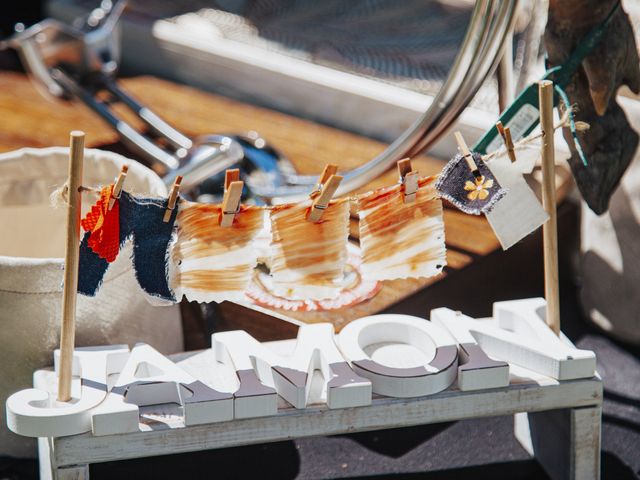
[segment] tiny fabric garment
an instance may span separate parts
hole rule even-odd
[[[507,193],[495,178],[478,153],[473,152],[472,155],[481,176],[476,178],[462,155],[458,153],[443,169],[435,186],[441,196],[449,201],[463,212],[475,215],[485,214],[492,209],[496,202]]]
[[[136,197],[122,190],[119,202],[119,243],[120,247],[130,238],[133,243],[133,264],[137,280],[141,288],[150,296],[169,301],[176,301],[174,296],[168,285],[168,249],[172,238],[179,202],[177,202],[168,222],[162,222],[168,203],[168,199],[160,199]],[[89,247],[90,233],[86,233],[82,240],[80,247],[78,292],[92,297],[97,293],[109,264]]]
[[[81,221],[82,228],[89,233],[88,238],[88,247],[101,258],[110,263],[114,261],[118,254],[120,246],[119,229],[119,201],[115,198],[113,206],[110,210],[109,205],[112,198],[113,185],[109,185],[102,188],[99,198],[86,215]]]
[[[183,296],[189,301],[206,302],[239,301],[243,300],[257,262],[258,251],[254,246],[254,240],[263,227],[264,221],[264,208],[242,205],[235,217],[231,227],[220,227],[220,220],[222,212],[221,205],[204,204],[182,201],[176,222],[177,228],[177,239],[172,249],[170,270],[171,286],[178,300]]]
[[[341,290],[344,278],[344,268],[347,258],[347,249],[349,218],[349,203],[347,199],[338,199],[330,202],[319,222],[315,223],[306,220],[312,204],[310,200],[294,204],[279,205],[273,208],[270,216],[272,236],[271,247],[271,270],[274,294],[290,299],[305,300],[318,300],[336,297]]]
[[[362,260],[361,269],[364,278],[376,280],[389,280],[407,278],[429,277],[440,273],[446,264],[446,253],[442,203],[437,194],[435,187],[436,177],[419,178],[416,199],[410,203],[405,203],[403,185],[397,185],[380,189],[358,196],[357,203]]]

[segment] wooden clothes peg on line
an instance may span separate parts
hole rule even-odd
[[[462,135],[458,130],[454,134],[458,147],[474,177],[479,178],[480,174],[478,167],[473,158],[472,154],[467,145]]]
[[[129,168],[127,164],[123,165],[119,174],[116,182],[114,186],[108,208],[110,210],[112,209],[116,199],[119,199],[121,194],[124,183],[126,179],[127,173]]]
[[[225,188],[221,210],[220,227],[231,227],[233,223],[235,216],[239,212],[241,198],[243,190],[244,182],[239,180],[240,176],[239,169],[230,169],[225,172]]]
[[[179,192],[180,185],[183,178],[182,176],[177,176],[171,188],[168,199],[168,204],[163,218],[163,222],[166,223],[170,220],[172,212],[175,207],[177,200]]]
[[[411,203],[415,201],[418,188],[418,171],[412,170],[411,161],[408,157],[397,162],[397,166],[399,175],[400,182],[402,183],[404,190],[404,203]]]
[[[327,182],[331,176],[337,174],[338,167],[334,164],[327,164],[324,168],[322,173],[319,178],[317,183],[312,191],[309,195],[310,198],[316,198],[321,192],[323,185],[327,183]]]
[[[307,220],[315,223],[321,221],[324,212],[344,177],[336,174],[337,170],[337,166],[333,164],[328,164],[325,168],[315,189],[311,192],[310,196],[313,200],[307,219]]]
[[[514,143],[513,142],[509,127],[504,127],[501,121],[496,122],[496,128],[502,137],[505,144],[507,150],[507,154],[511,162],[514,163],[516,160]]]

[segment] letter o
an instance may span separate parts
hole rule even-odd
[[[370,380],[373,392],[382,395],[402,398],[423,396],[433,394],[448,388],[456,378],[458,362],[457,344],[445,330],[429,321],[418,317],[396,314],[384,314],[364,317],[350,323],[340,332],[338,341],[341,352],[357,374]],[[430,360],[421,365],[405,368],[380,364],[371,358],[365,350],[377,344],[390,344],[409,345],[417,349]]]

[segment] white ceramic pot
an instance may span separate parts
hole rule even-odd
[[[60,147],[42,149],[27,148],[0,155],[0,366],[0,401],[2,417],[0,432],[0,455],[35,456],[35,441],[10,433],[6,427],[4,407],[7,396],[17,390],[31,386],[33,370],[53,364],[52,351],[58,347],[61,310],[61,291],[66,225],[66,208],[52,208],[49,195],[66,180],[68,164],[68,149]],[[145,342],[164,353],[172,353],[182,350],[183,340],[178,306],[151,306],[135,278],[130,259],[132,246],[127,243],[106,273],[101,289],[94,298],[78,295],[76,327],[76,346]],[[125,162],[130,165],[125,185],[127,191],[155,196],[166,196],[166,187],[154,172],[138,163],[111,152],[87,149],[85,153],[83,185],[96,186],[112,182]],[[95,201],[95,195],[83,194],[83,215]]]

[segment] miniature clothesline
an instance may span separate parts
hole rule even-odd
[[[113,244],[99,244],[102,238],[113,240],[117,236],[119,249],[130,239],[133,246],[132,260],[139,285],[150,296],[174,303],[182,298],[203,302],[242,299],[247,291],[255,266],[260,262],[268,265],[272,275],[274,288],[282,297],[309,300],[332,298],[342,290],[347,259],[348,225],[350,215],[349,200],[344,198],[332,201],[324,212],[321,222],[306,221],[311,200],[277,206],[270,209],[254,206],[242,206],[229,229],[216,220],[222,215],[223,206],[182,200],[172,211],[169,222],[161,221],[169,202],[135,197],[123,190],[112,211],[94,206],[91,211],[103,216],[91,225],[121,225],[118,234],[102,234],[99,229],[85,233],[81,246],[79,293],[90,296],[97,293],[111,261],[106,256]],[[418,179],[418,187],[413,202],[405,202],[404,186],[396,185],[373,191],[358,198],[358,210],[360,219],[362,265],[388,263],[395,266],[391,269],[371,268],[367,276],[372,280],[427,277],[438,274],[446,264],[442,204],[435,190],[435,176]],[[111,187],[103,187],[99,205],[106,205],[110,200]],[[101,235],[98,241],[92,243],[93,235]],[[262,229],[268,221],[271,229]],[[260,241],[257,235],[264,231]]]
[[[211,293],[225,280],[224,272],[229,260],[228,253],[238,254],[232,247],[226,252],[209,248],[212,242],[220,242],[223,237],[232,246],[241,241],[242,226],[249,211],[267,213],[273,236],[268,257],[273,258],[273,246],[284,241],[285,235],[273,233],[277,221],[289,230],[299,223],[300,229],[290,231],[307,232],[308,241],[299,244],[294,241],[291,248],[320,252],[331,248],[319,242],[327,234],[305,229],[308,222],[319,228],[328,220],[322,218],[331,209],[342,208],[343,215],[330,215],[339,231],[344,231],[344,242],[338,238],[337,243],[344,243],[337,258],[339,266],[326,269],[338,271],[344,268],[349,217],[357,213],[361,232],[361,246],[369,244],[370,252],[363,251],[363,257],[376,258],[371,256],[373,245],[381,245],[386,241],[400,249],[410,246],[408,255],[394,260],[398,266],[394,275],[385,279],[433,276],[440,272],[446,263],[444,236],[444,223],[440,199],[446,199],[463,212],[475,215],[489,215],[508,193],[510,187],[505,187],[478,153],[470,152],[461,136],[457,134],[460,151],[437,175],[422,177],[411,168],[409,159],[398,162],[399,179],[397,183],[368,192],[332,200],[333,189],[328,186],[342,178],[335,174],[337,166],[329,164],[307,200],[273,206],[250,206],[240,204],[240,191],[236,187],[233,201],[229,202],[231,185],[240,184],[238,171],[229,171],[225,183],[225,197],[221,204],[203,204],[187,200],[179,196],[179,178],[174,184],[167,198],[144,198],[133,195],[122,189],[126,172],[125,166],[116,182],[100,189],[101,200],[91,209],[99,218],[91,222],[81,246],[87,268],[81,268],[81,293],[92,295],[97,291],[110,262],[114,260],[120,247],[129,239],[133,240],[135,270],[140,286],[151,295],[172,301],[176,300],[174,292],[184,291],[189,299],[206,298],[213,302],[231,295],[226,292]],[[180,236],[185,234],[185,223],[179,219],[184,206],[198,214],[190,230],[196,228],[200,237],[210,239],[195,245],[181,241],[182,249],[200,250],[195,258],[178,258],[169,253],[173,247],[171,238],[175,235],[180,243]],[[304,266],[297,265],[299,272],[288,276],[291,292],[305,291],[298,288],[299,277],[314,276],[313,287],[321,291],[335,291],[338,275],[327,281],[322,290],[320,276],[328,274],[317,265],[307,262],[309,254],[301,254]],[[237,264],[227,277],[238,275],[236,282],[248,282],[249,274],[257,264],[257,253],[254,260]],[[438,201],[438,208],[414,203],[418,186],[430,185],[429,201]],[[405,229],[403,216],[413,222],[417,218],[433,218],[433,228],[430,223]],[[407,273],[401,265],[413,263],[417,255],[423,255],[421,262],[426,267]],[[119,220],[109,216],[111,208],[119,199],[115,193],[124,194],[125,209],[114,208],[115,216],[126,215]],[[515,144],[519,148],[540,138],[541,134],[533,134]],[[177,274],[178,282],[189,282],[188,286],[171,286],[171,267]],[[363,205],[364,199],[373,213],[372,217],[364,222]],[[511,245],[534,229],[528,227],[518,230],[518,239],[510,240]],[[489,220],[499,239],[504,233],[504,228],[495,227],[502,223]],[[380,199],[390,196],[399,198],[401,202],[387,205]],[[429,233],[415,243],[416,232],[421,229]],[[362,240],[363,231],[376,238],[376,242]],[[567,112],[553,129],[566,126]],[[151,265],[143,260],[143,255],[150,255],[157,259]],[[200,259],[214,255],[218,260],[209,264]],[[515,211],[523,205],[518,193],[514,205]],[[391,234],[387,231],[389,222],[399,228]],[[150,231],[155,231],[162,239],[147,238]],[[206,290],[205,294],[195,293],[195,284]],[[99,192],[92,187],[80,187],[80,191]],[[375,267],[368,270],[374,275],[383,269]],[[176,259],[179,266],[186,259],[186,264],[177,268],[171,266]],[[322,207],[315,211],[320,197],[324,198]],[[253,237],[242,240],[246,246],[253,241]],[[284,267],[280,270],[291,273],[292,268]],[[116,225],[122,222],[122,231],[116,230]],[[159,220],[165,223],[163,227],[154,224]],[[157,273],[149,276],[146,270],[153,270]],[[387,254],[383,260],[389,262],[391,257]],[[286,215],[290,217],[285,220],[276,220]],[[420,253],[431,250],[431,256]],[[532,197],[529,204],[539,202]],[[509,167],[515,174],[518,167]],[[139,229],[140,221],[147,226]],[[159,211],[153,214],[148,208]],[[537,219],[534,227],[540,226]],[[147,215],[137,219],[136,215]],[[298,213],[289,215],[286,211]],[[89,250],[96,256],[88,255]],[[504,248],[506,243],[501,239]]]
[[[67,181],[52,192],[50,196],[50,205],[56,208],[67,203],[68,197],[68,192],[69,188],[68,181]],[[101,191],[101,186],[100,188],[85,186],[81,185],[78,190],[83,193],[85,192],[92,193],[99,195]]]
[[[418,191],[406,193],[414,188],[406,180],[407,171],[399,166],[400,184],[390,188],[371,192],[371,211],[365,215],[365,208],[358,204],[362,240],[362,226],[368,215],[374,216],[369,228],[372,235],[391,232],[395,242],[384,243],[377,249],[389,258],[399,247],[403,249],[406,237],[420,237],[412,224],[419,220],[427,230],[429,237],[435,239],[442,249],[428,245],[418,239],[418,249],[409,248],[410,255],[401,260],[402,267],[414,273],[419,255],[426,253],[429,268],[441,269],[446,263],[442,203],[436,191],[435,177],[427,178],[429,184],[421,186],[418,180]],[[121,229],[120,203],[131,196],[120,189],[124,181],[122,175],[126,174],[125,166],[116,183],[102,189],[103,204],[91,212],[98,211],[99,218],[88,227],[98,231],[100,225],[106,225],[106,217],[110,215],[117,216],[118,234],[118,248],[130,239],[134,241],[133,260],[150,271],[135,271],[142,288],[141,272],[145,274],[148,280],[168,290],[165,298],[176,301],[175,295],[169,282],[168,248],[180,208],[176,205],[177,191],[181,177],[177,177],[168,199],[159,201],[161,208],[153,201],[149,204],[156,211],[136,217],[130,229]],[[63,293],[63,306],[58,401],[67,403],[71,398],[71,380],[75,330],[75,316],[76,296],[80,286],[78,278],[82,271],[83,263],[78,259],[82,254],[82,247],[93,233],[88,231],[78,249],[79,218],[81,203],[84,132],[72,132],[71,139],[68,181],[67,222],[67,238]],[[538,83],[542,138],[542,183],[543,205],[549,217],[543,228],[543,239],[545,270],[546,321],[556,334],[560,334],[559,317],[557,234],[554,169],[553,81],[542,81]],[[437,181],[442,185],[447,179],[447,174],[464,183],[464,190],[471,190],[467,197],[469,201],[486,200],[497,195],[486,193],[495,185],[499,191],[501,186],[492,178],[486,179],[479,169],[485,165],[479,153],[477,162],[466,147],[447,164]],[[422,186],[428,202],[426,215],[417,211],[408,215],[406,211],[394,216],[401,209],[417,203]],[[475,180],[476,186],[457,173],[454,177],[452,163],[459,164],[464,157]],[[279,214],[286,214],[290,206],[278,206],[271,210],[272,250],[277,236],[275,218]],[[141,262],[136,252],[142,242],[138,235],[152,245],[155,254],[160,254],[162,258],[151,258],[145,251]],[[313,235],[299,236],[296,246],[306,252],[310,249],[308,241],[326,240],[325,235]],[[349,233],[348,222],[350,211],[346,210],[340,217],[347,226],[343,231],[339,229],[339,237],[343,237],[345,250]],[[306,225],[323,228],[330,222],[318,222],[313,218],[311,222],[289,221],[283,224]],[[92,252],[104,274],[108,265],[104,257],[87,248],[84,253]],[[236,246],[234,255],[219,255],[223,265],[213,264],[213,272],[222,269],[228,257],[239,257]],[[316,263],[306,261],[312,268],[305,273],[316,279],[318,271]],[[223,207],[219,207],[221,215],[233,214],[232,225],[236,220],[234,211],[225,212]],[[321,210],[331,210],[328,198]],[[160,212],[164,218],[160,224],[154,217]],[[334,205],[346,206],[348,202],[337,200]],[[194,204],[196,208],[217,208],[212,206]],[[141,224],[140,219],[151,220],[150,226]],[[103,275],[99,275],[94,277],[99,287]],[[298,278],[288,278],[293,284],[299,286]],[[514,158],[511,142],[507,141],[507,147]],[[130,214],[136,210],[128,207],[122,209]],[[381,265],[376,270],[385,271],[388,265]],[[344,266],[344,256],[339,252],[338,257]],[[438,255],[443,260],[435,266],[432,261],[438,261]],[[328,182],[322,188],[322,198],[327,188]],[[417,198],[407,201],[409,196],[415,193]],[[313,200],[312,209],[316,208],[317,200]],[[399,219],[403,228],[396,228]],[[285,263],[285,270],[293,268]],[[249,262],[250,269],[257,266]],[[197,252],[196,258],[201,258],[201,253]],[[178,265],[185,263],[179,258]],[[227,233],[233,229],[223,228]],[[118,208],[112,208],[118,201]],[[241,205],[237,213],[242,213]],[[465,146],[463,140],[458,144]],[[157,228],[164,225],[161,231]]]
[[[50,197],[52,206],[56,207],[65,203],[67,199],[68,186],[68,182],[66,182],[53,192]],[[537,132],[529,135],[513,143],[516,151],[521,148],[542,138],[542,132]],[[568,127],[570,123],[569,110],[565,110],[561,118],[554,126],[554,131],[563,128]],[[486,163],[499,155],[504,154],[505,150],[504,145],[498,149],[482,156],[482,158]],[[96,195],[100,194],[102,187],[100,188],[83,185],[79,187],[81,192],[85,192],[92,193]],[[576,130],[580,132],[590,129],[589,123],[577,121],[575,125]],[[368,193],[358,194],[360,195],[346,197],[352,202],[357,202],[359,197]],[[260,206],[266,210],[273,208],[273,206]],[[436,178],[440,174],[435,174]],[[178,201],[182,201],[181,197]]]
[[[68,188],[67,182],[57,189],[51,194],[50,199],[52,206],[56,207],[63,204],[67,200]],[[92,193],[99,197],[104,186],[97,187],[80,186],[79,191],[88,193]],[[360,197],[370,194],[372,192],[367,192],[346,197],[341,197],[341,200],[356,203]],[[262,205],[254,207],[267,211],[273,210],[274,208],[278,208],[279,205]],[[178,196],[177,202],[180,203],[186,201],[182,196]],[[419,177],[422,178],[427,178],[432,177],[437,178],[439,174],[436,174],[428,177]],[[382,188],[391,188],[397,184],[393,184]],[[156,197],[159,202],[162,200],[162,197]],[[148,201],[153,201],[149,197]],[[115,184],[106,184],[112,186]],[[400,180],[398,184],[402,184]],[[220,203],[216,205],[222,205]]]
[[[100,199],[89,213],[93,218],[83,220],[86,233],[82,241],[79,292],[91,296],[96,294],[109,265],[118,255],[119,249],[130,239],[133,244],[133,262],[139,286],[150,295],[169,301],[176,301],[184,295],[188,300],[217,301],[233,299],[245,292],[259,257],[254,241],[269,216],[271,241],[264,257],[269,262],[274,288],[282,297],[309,300],[331,298],[341,292],[347,256],[348,224],[351,215],[357,211],[359,219],[363,275],[372,280],[431,277],[440,273],[446,264],[443,212],[441,198],[449,199],[461,210],[473,214],[487,213],[506,193],[477,153],[471,154],[466,147],[452,159],[439,176],[419,177],[408,159],[398,162],[399,180],[396,184],[346,198],[331,199],[341,177],[335,174],[337,166],[329,164],[307,200],[273,206],[240,205],[240,196],[236,195],[237,206],[229,206],[228,191],[239,171],[226,171],[225,196],[221,204],[204,204],[180,198],[178,177],[166,199],[139,198],[123,190],[115,197],[115,185],[123,186],[121,181],[102,188]],[[247,232],[248,213],[260,213],[259,227]],[[228,214],[231,222],[222,222]]]
[[[376,191],[381,191],[395,187],[399,185],[405,185],[402,178],[396,184],[392,184],[375,190],[336,199],[332,199],[331,202],[341,201],[348,202],[352,204],[357,204],[359,200],[371,194]],[[66,184],[51,194],[52,203],[56,204],[58,198],[65,200],[68,189]],[[268,212],[282,207],[282,205],[292,205],[307,202],[312,199],[285,204],[252,206],[253,207]],[[79,191],[93,193],[99,196],[104,186],[100,188],[81,186]],[[441,174],[440,173],[422,177],[417,174],[417,180],[421,181],[427,179],[437,180]],[[175,202],[179,204],[188,200],[179,195]],[[158,205],[163,201],[163,197],[157,197]],[[234,213],[240,213],[240,206],[248,206],[244,204],[239,204],[238,210]],[[145,202],[152,202],[154,199],[146,197]],[[444,198],[439,192],[438,193],[438,198]],[[213,204],[220,206],[223,203]],[[109,184],[111,187],[115,184]],[[134,195],[129,192],[129,194]]]

